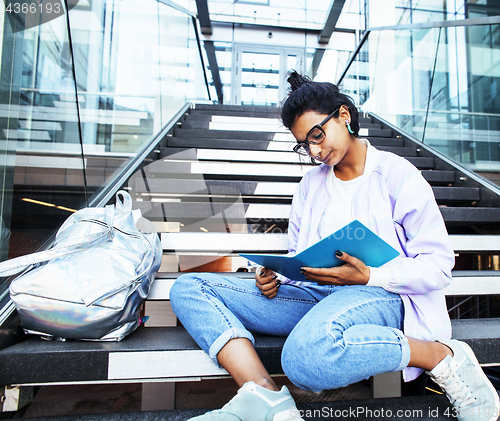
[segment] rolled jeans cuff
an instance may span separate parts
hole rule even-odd
[[[243,329],[239,328],[231,328],[220,335],[212,344],[209,349],[209,355],[218,367],[222,367],[218,364],[217,356],[221,349],[226,345],[229,340],[237,338],[245,338],[251,341],[252,345],[254,345],[254,338],[251,333]]]
[[[401,371],[408,367],[410,360],[411,353],[410,348],[407,337],[400,331],[396,329],[392,329],[397,336],[398,336],[400,340],[401,352],[402,355],[400,365],[393,371]]]

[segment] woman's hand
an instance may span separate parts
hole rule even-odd
[[[268,298],[273,298],[277,295],[278,289],[281,284],[277,277],[275,272],[267,268],[262,267],[257,270],[255,275],[256,285],[263,294]]]
[[[370,276],[370,269],[360,260],[345,253],[336,252],[336,257],[345,262],[342,266],[331,268],[314,268],[304,267],[301,270],[308,280],[311,280],[324,285],[330,284],[335,285],[363,285],[367,284]]]

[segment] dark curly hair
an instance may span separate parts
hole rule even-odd
[[[290,90],[288,96],[284,101],[281,107],[281,119],[285,127],[289,129],[293,126],[295,120],[307,111],[313,111],[327,115],[344,104],[349,110],[351,120],[350,125],[354,133],[354,136],[358,137],[359,129],[359,121],[358,112],[351,97],[340,92],[336,85],[328,82],[314,82],[309,77],[301,75],[294,70],[289,75],[287,80],[290,86]]]

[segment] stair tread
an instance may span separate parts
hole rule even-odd
[[[206,202],[170,202],[166,203],[134,202],[134,208],[140,208],[145,217],[154,220],[162,220],[166,219],[170,221],[201,220],[212,218],[219,214],[221,219],[232,223],[246,224],[248,220],[256,222],[262,220],[283,222],[288,220],[291,205],[284,203],[256,203],[232,202],[226,203],[213,201],[207,198]],[[500,222],[500,208],[461,207],[439,207],[445,223],[463,223],[472,222],[476,224],[490,224]],[[224,212],[224,219],[221,213]]]
[[[183,153],[185,154],[190,153],[191,159],[202,160],[216,160],[238,162],[282,162],[293,163],[299,165],[303,164],[307,159],[293,152],[292,147],[287,145],[287,150],[280,151],[270,150],[250,151],[237,149],[233,150],[223,149],[213,149],[209,147],[205,148],[186,148],[166,147],[160,149],[160,158],[171,157],[176,154]],[[403,157],[417,157],[417,147],[385,146],[377,146],[379,150],[393,153]]]
[[[168,178],[150,178],[146,186],[142,177],[138,177],[135,182],[134,191],[137,193],[148,193],[153,196],[158,193],[171,195],[184,196],[190,195],[201,196],[216,196],[220,195],[229,196],[253,196],[276,197],[286,197],[291,201],[293,195],[299,183],[296,182],[251,181],[229,180],[222,179],[218,180],[182,179]],[[480,199],[480,193],[478,188],[472,187],[432,186],[434,193],[437,200],[463,200],[474,201]]]
[[[271,132],[247,131],[219,130],[194,129],[182,128],[176,127],[174,134],[174,136],[179,137],[211,138],[228,139],[260,140],[273,140],[275,134]],[[392,137],[392,129],[360,129],[360,137],[368,136],[387,137]],[[293,141],[294,139],[292,135],[284,131],[283,134],[286,134],[288,138]]]
[[[134,367],[128,367],[133,359],[139,365],[137,359],[133,354],[139,351],[148,351],[152,353],[151,359],[157,358],[160,363],[164,355],[169,355],[179,363],[192,361],[195,355],[203,355],[198,366],[191,376],[199,375],[199,371],[208,369],[215,375],[216,367],[182,327],[141,327],[119,342],[45,341],[37,337],[31,337],[24,341],[0,351],[0,376],[6,384],[31,383],[43,383],[63,381],[107,381],[110,374],[126,377],[130,370],[134,373]],[[500,360],[500,325],[497,319],[452,320],[454,338],[466,339],[473,347],[480,364],[488,363]],[[255,334],[255,348],[267,369],[273,374],[281,373],[280,354],[286,337],[279,337]],[[181,370],[186,377],[190,375],[185,366],[177,367],[173,364],[166,364],[162,366],[155,366],[156,376],[165,378],[172,377]],[[114,361],[130,361],[117,372],[114,365]]]
[[[269,180],[287,178],[301,178],[312,167],[306,162],[300,165],[284,162],[242,162],[220,161],[200,161],[192,159],[194,152],[186,151],[185,160],[180,160],[183,156],[177,155],[170,160],[168,159],[155,161],[145,167],[144,170],[147,176],[165,176],[175,174],[188,176],[191,175],[208,175],[224,177],[229,175],[238,176],[244,176],[247,178],[267,177]],[[426,163],[430,165],[429,158],[431,162],[434,158],[407,157],[408,160],[418,167],[420,164],[424,168],[428,167]],[[432,179],[433,175],[436,179],[448,176],[447,180],[452,180],[448,171],[434,171],[434,174],[422,171],[423,176]]]
[[[215,149],[240,150],[288,151],[293,152],[293,146],[297,143],[293,140],[251,140],[239,139],[199,138],[195,137],[183,138],[169,137],[167,140],[167,147],[184,148],[206,148]],[[386,137],[388,138],[374,137],[371,136],[367,138],[373,146],[377,147],[384,146],[388,146],[403,147],[404,139]]]

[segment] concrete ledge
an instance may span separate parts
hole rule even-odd
[[[452,409],[445,395],[429,395],[427,396],[414,396],[395,398],[327,402],[298,404],[297,406],[305,421],[318,421],[344,419],[354,419],[368,421],[387,419],[397,419],[425,421],[436,421],[454,419]],[[35,418],[39,421],[56,421],[60,420],[77,421],[112,421],[116,420],[123,421],[183,421],[204,413],[211,409],[192,409],[190,410],[158,411],[132,412],[128,413],[114,413],[81,415],[58,417],[45,417]]]
[[[36,337],[31,337],[22,342],[0,351],[0,378],[3,384],[58,384],[114,382],[199,380],[203,378],[224,376],[228,374],[218,368],[198,346],[183,327],[146,328],[140,327],[121,342],[46,341]],[[281,351],[285,338],[261,335],[255,335],[256,350],[270,374],[282,374],[280,361]],[[187,371],[187,367],[194,368]]]
[[[218,377],[227,375],[224,371],[219,369],[199,347],[182,327],[148,328],[142,327],[120,342],[89,342],[69,341],[65,342],[45,341],[37,337],[32,337],[20,343],[0,351],[0,378],[4,384],[70,384],[74,383],[141,382],[199,380],[203,378]],[[452,320],[455,338],[464,340],[471,345],[480,363],[486,365],[494,365],[500,363],[500,324],[497,319]],[[281,374],[281,351],[285,338],[255,334],[256,350],[270,374]]]

